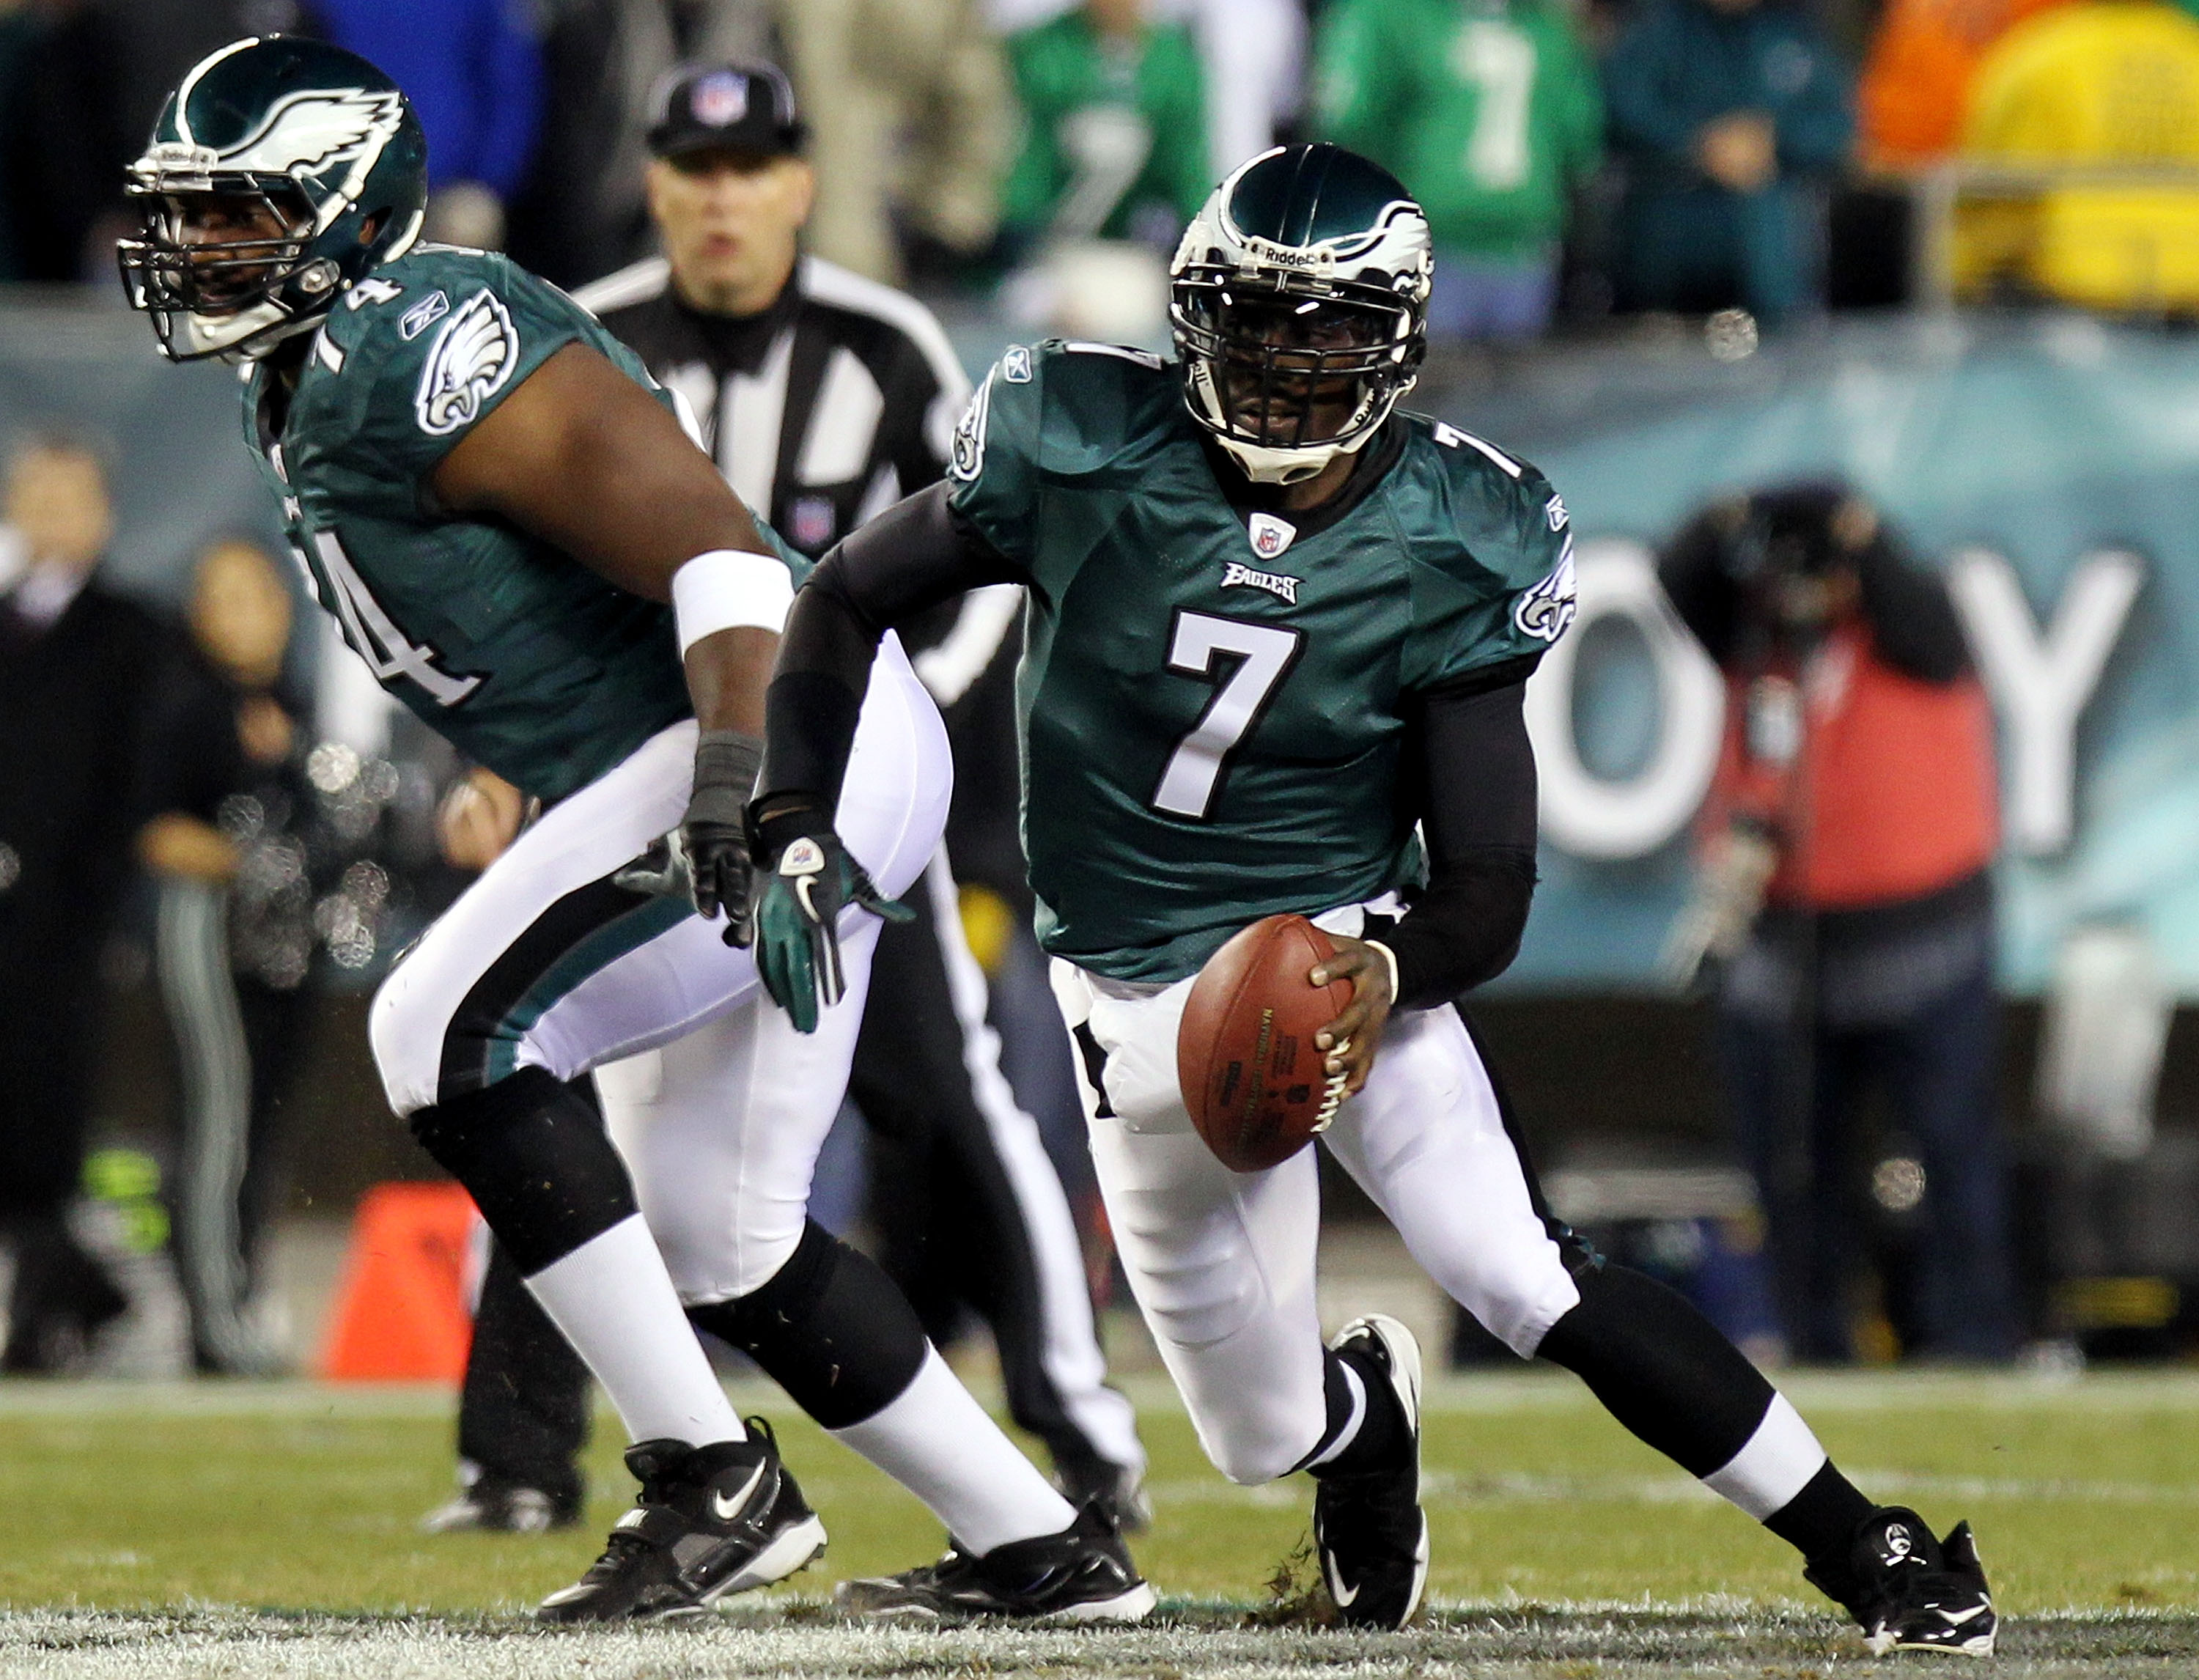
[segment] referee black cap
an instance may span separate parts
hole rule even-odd
[[[782,70],[770,64],[735,62],[685,66],[668,73],[656,87],[647,142],[656,156],[668,157],[705,150],[725,150],[765,155],[794,155],[804,149],[807,129],[797,115],[791,84]]]

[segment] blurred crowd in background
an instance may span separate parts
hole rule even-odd
[[[2199,20],[2170,0],[0,0],[0,277],[111,299],[124,174],[166,91],[206,53],[243,32],[321,33],[381,64],[415,102],[429,140],[430,237],[496,248],[575,289],[651,253],[648,137],[675,66],[738,61],[782,64],[792,79],[818,183],[805,250],[1011,332],[1165,342],[1166,258],[1216,179],[1276,138],[1330,138],[1386,163],[1425,204],[1438,248],[1430,334],[1438,347],[1591,341],[1636,318],[1704,317],[1721,361],[1852,307],[2042,300],[2169,320],[2199,308]],[[121,1246],[173,1246],[196,1363],[225,1372],[276,1369],[284,1358],[256,1268],[283,1191],[274,1120],[304,1067],[313,993],[359,989],[463,882],[436,849],[435,810],[466,770],[401,715],[361,738],[330,724],[347,703],[295,627],[288,569],[246,534],[216,538],[189,556],[188,610],[172,623],[99,582],[118,464],[98,438],[58,431],[23,440],[9,462],[0,577],[0,1234],[14,1261],[7,1369],[67,1370],[126,1301],[61,1212],[83,1181],[136,1225]],[[1728,687],[1726,755],[1703,831],[1689,979],[1711,995],[1746,1216],[1665,1219],[1717,1245],[1756,1222],[1742,1282],[1715,1315],[1759,1352],[1840,1362],[1874,1349],[2001,1362],[2053,1326],[2023,1263],[1998,1095],[1990,867],[1997,843],[1992,720],[1942,583],[1903,558],[1869,506],[1829,483],[1700,510],[1667,546],[1664,584]],[[157,990],[174,1039],[178,1123],[166,1184],[86,1149],[100,995],[119,982]],[[1046,996],[1015,857],[966,873],[965,920],[1010,1011]],[[1870,1218],[1932,1225],[1861,1310]],[[1857,1094],[1881,1084],[1905,1152],[1863,1149]],[[1018,1088],[1072,1153],[1078,1117],[1063,1088]],[[1807,727],[1847,743],[1837,787],[1794,745]],[[1876,773],[1915,755],[1919,728],[1942,745],[1905,781]],[[141,955],[119,976],[106,934],[119,917]],[[1860,860],[1857,879],[1825,885],[1823,855]],[[1879,843],[1905,826],[1929,856]]]
[[[1047,324],[1081,309],[1134,325],[1159,319],[1157,270],[1134,252],[1165,254],[1212,181],[1277,137],[1333,139],[1373,155],[1412,184],[1430,213],[1439,249],[1437,335],[1518,340],[1619,311],[1746,309],[1766,327],[1832,305],[1899,302],[1923,287],[2045,293],[2113,306],[2170,309],[2199,301],[2199,191],[2179,173],[2199,160],[2199,21],[2169,0],[0,0],[0,279],[106,283],[123,209],[119,183],[165,92],[203,53],[242,32],[319,32],[379,62],[409,90],[429,137],[435,237],[501,248],[563,285],[580,285],[643,254],[650,239],[639,182],[652,88],[680,61],[766,58],[789,69],[810,123],[821,189],[808,237],[815,253],[876,279],[974,293],[1007,284],[1010,311]]]

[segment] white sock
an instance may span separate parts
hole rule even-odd
[[[528,1286],[607,1391],[633,1441],[671,1438],[696,1445],[744,1438],[744,1432],[680,1306],[662,1260],[639,1214],[617,1223],[527,1280]]]
[[[982,1409],[935,1350],[927,1349],[925,1362],[906,1390],[880,1411],[861,1422],[831,1432],[840,1440],[907,1487],[941,1520],[960,1543],[981,1555],[1009,1542],[1062,1532],[1076,1520],[1076,1512]]]
[[[1747,1443],[1727,1464],[1701,1479],[1707,1486],[1761,1522],[1781,1510],[1806,1486],[1827,1461],[1827,1454],[1803,1419],[1782,1394],[1775,1393],[1762,1419]]]

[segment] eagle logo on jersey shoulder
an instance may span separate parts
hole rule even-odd
[[[1513,611],[1514,622],[1522,634],[1554,644],[1573,621],[1578,611],[1576,569],[1569,540],[1559,565],[1544,579],[1517,598]]]
[[[993,381],[990,374],[972,395],[954,431],[949,464],[950,475],[961,482],[974,482],[983,471]]]
[[[507,382],[518,360],[518,335],[508,309],[493,292],[484,288],[447,319],[428,356],[416,398],[416,415],[422,430],[432,435],[446,435],[479,419],[487,401]]]

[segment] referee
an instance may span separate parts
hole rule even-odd
[[[658,90],[646,190],[664,250],[576,294],[690,408],[728,482],[793,545],[813,557],[901,497],[942,477],[970,384],[937,323],[916,300],[799,251],[815,184],[788,79],[769,65],[715,65],[675,73]],[[1140,1525],[1143,1454],[1127,1401],[1106,1386],[1074,1219],[1037,1130],[1001,1076],[983,973],[966,948],[943,850],[908,901],[918,919],[883,928],[849,1089],[872,1132],[873,1160],[897,1187],[884,1209],[885,1263],[940,1339],[968,1307],[991,1326],[1013,1418],[1047,1444],[1059,1479],[1071,1499],[1100,1498],[1127,1526]],[[576,1515],[581,1489],[575,1459],[586,1432],[586,1374],[499,1255],[487,1273],[461,1409],[459,1449],[467,1490],[429,1520],[430,1527],[542,1528]],[[945,708],[990,663],[1018,608],[1013,588],[978,592],[947,612],[915,667]],[[601,1070],[597,1087],[613,1132],[656,1083],[649,1055]],[[510,838],[484,797],[470,820]]]

